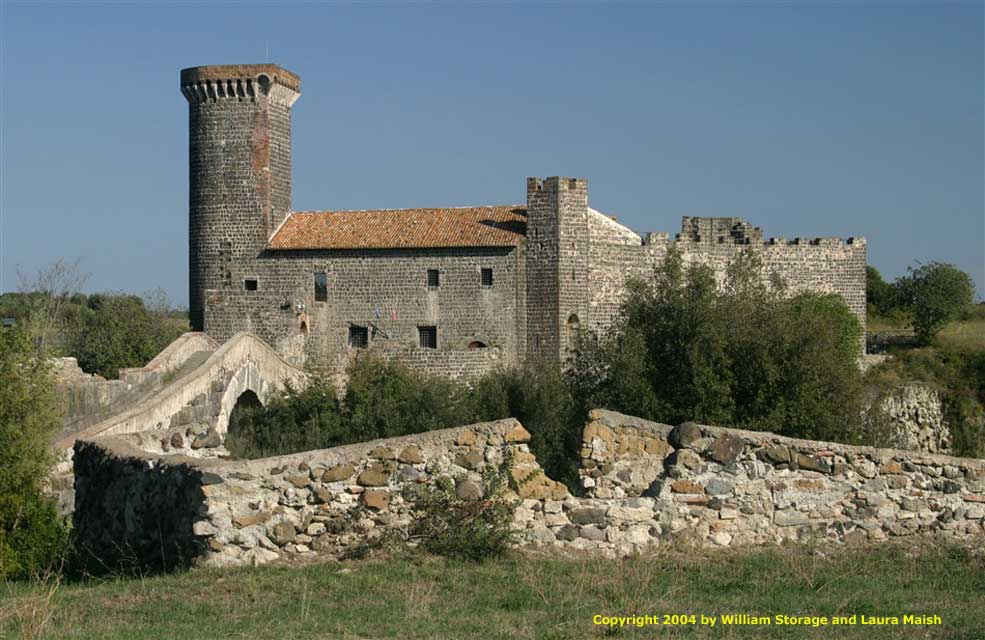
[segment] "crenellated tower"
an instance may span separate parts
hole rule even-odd
[[[189,105],[189,310],[193,330],[204,330],[205,291],[256,287],[256,261],[271,235],[285,218],[291,207],[291,108],[300,95],[300,77],[273,64],[194,66],[181,71],[181,90]]]
[[[587,318],[589,245],[587,180],[583,178],[550,177],[545,179],[527,178],[527,237],[526,241],[527,307],[527,354],[555,362],[564,362],[574,345],[577,335]]]

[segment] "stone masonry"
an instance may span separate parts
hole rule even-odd
[[[251,461],[238,461],[189,457],[188,450],[167,456],[142,450],[140,433],[77,441],[75,448],[76,499],[75,526],[81,548],[97,555],[109,567],[122,560],[120,549],[149,566],[258,564],[283,559],[334,557],[387,535],[403,539],[414,517],[413,494],[443,477],[451,479],[461,500],[483,500],[481,474],[491,466],[506,465],[515,484],[513,526],[518,544],[564,553],[578,552],[618,557],[661,545],[729,546],[775,544],[786,541],[852,543],[910,536],[930,536],[973,545],[985,543],[985,461],[930,454],[798,440],[773,435],[687,423],[673,427],[597,409],[584,429],[581,476],[585,494],[579,498],[545,475],[527,445],[530,434],[514,419]]]
[[[759,254],[768,274],[779,274],[795,292],[803,289],[840,294],[864,326],[866,245],[863,238],[764,239],[762,231],[738,218],[683,218],[681,234],[637,234],[590,207],[586,178],[527,178],[525,205],[351,212],[295,212],[291,210],[291,111],[301,92],[298,76],[274,64],[194,67],[181,72],[181,89],[189,104],[189,239],[191,325],[222,343],[240,330],[255,333],[291,362],[338,373],[364,351],[451,377],[477,376],[497,365],[516,363],[533,354],[563,363],[579,331],[607,329],[618,314],[629,276],[647,277],[673,246],[689,264],[707,264],[721,277],[730,261],[743,250]]]

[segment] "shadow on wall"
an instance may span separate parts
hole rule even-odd
[[[198,521],[206,509],[207,488],[223,480],[219,476],[182,465],[158,464],[152,455],[117,456],[91,442],[78,441],[75,446],[75,474],[86,480],[77,484],[74,520],[75,546],[82,569],[94,575],[101,575],[122,570],[167,571],[188,566],[204,552],[201,525]]]

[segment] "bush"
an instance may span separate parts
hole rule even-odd
[[[359,441],[398,436],[467,424],[474,421],[470,401],[468,387],[462,383],[439,377],[430,377],[416,372],[401,364],[380,362],[371,358],[360,358],[351,365],[347,372],[349,380],[344,399],[346,430]]]
[[[508,552],[515,535],[511,527],[516,503],[507,497],[509,462],[498,468],[487,469],[482,481],[483,497],[477,500],[466,500],[458,497],[452,480],[444,475],[435,480],[435,484],[416,496],[408,494],[408,499],[414,503],[417,513],[411,531],[411,539],[419,539],[422,548],[429,553],[477,562],[503,556]]]
[[[68,551],[69,531],[67,524],[59,514],[55,500],[36,491],[25,491],[18,494],[0,494],[0,580],[42,576],[50,571],[59,571]]]
[[[266,457],[458,426],[475,421],[469,389],[464,383],[419,374],[400,364],[383,362],[372,358],[360,358],[348,368],[349,385],[340,401],[333,383],[327,379],[315,376],[307,387],[299,390],[290,387],[270,399],[267,406],[237,407],[231,416],[226,446],[236,456],[248,458]]]
[[[571,375],[576,389],[589,403],[664,422],[677,423],[687,420],[759,430],[767,430],[795,437],[856,442],[860,441],[861,379],[857,364],[862,343],[861,326],[838,296],[804,292],[789,297],[781,281],[765,277],[757,257],[742,253],[729,267],[722,287],[708,268],[699,265],[685,268],[679,254],[672,252],[650,281],[632,281],[622,320],[608,337],[585,336],[575,357]]]
[[[243,458],[253,459],[322,448],[359,441],[347,432],[334,386],[326,380],[316,378],[303,390],[288,386],[283,393],[270,398],[267,405],[238,403],[231,414],[225,445],[232,455]]]
[[[550,477],[571,483],[577,480],[577,454],[584,422],[584,405],[576,404],[569,383],[558,367],[545,363],[538,363],[492,372],[472,384],[418,373],[401,364],[384,362],[370,358],[360,358],[347,369],[349,382],[343,397],[339,401],[334,385],[326,379],[317,377],[303,390],[289,388],[271,399],[266,406],[237,407],[231,417],[226,446],[235,456],[253,458],[292,453],[512,417],[521,421],[531,434],[531,448]]]
[[[576,403],[571,387],[558,367],[545,362],[532,362],[523,366],[491,372],[474,384],[472,418],[460,424],[513,417],[520,421],[531,434],[530,447],[548,476],[574,487],[577,481],[577,460],[585,414],[584,407]]]
[[[64,349],[66,354],[75,357],[83,371],[98,374],[106,378],[118,378],[119,369],[144,366],[185,330],[164,316],[150,312],[140,297],[122,294],[94,294],[87,297],[79,295],[76,303],[66,309],[66,329],[67,337]]]
[[[946,263],[932,262],[915,268],[910,267],[908,276],[899,279],[896,285],[901,305],[909,309],[912,315],[912,324],[918,339],[923,344],[930,344],[945,325],[970,306],[973,298],[974,286],[970,276],[954,266]]]
[[[0,406],[0,579],[20,577],[43,571],[61,556],[66,541],[65,527],[58,515],[54,499],[41,495],[41,488],[50,467],[49,440],[59,425],[49,364],[45,354],[36,351],[33,339],[23,327],[0,330]]]
[[[866,273],[866,301],[879,315],[886,316],[890,315],[898,302],[896,289],[894,285],[885,281],[882,277],[880,273],[875,267],[867,266]]]

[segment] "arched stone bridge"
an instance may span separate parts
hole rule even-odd
[[[63,511],[72,511],[74,499],[72,488],[72,448],[76,440],[107,436],[122,436],[138,441],[145,451],[183,453],[199,457],[214,457],[225,436],[233,410],[239,400],[266,403],[272,393],[288,384],[301,387],[308,380],[303,370],[287,362],[262,340],[248,332],[240,332],[217,348],[200,334],[185,334],[161,354],[175,354],[163,367],[151,367],[160,357],[143,369],[133,371],[156,376],[158,381],[149,392],[134,396],[132,401],[117,411],[115,405],[110,416],[86,428],[69,433],[63,432],[54,445],[59,460],[51,477],[51,488],[59,497]]]
[[[205,430],[212,429],[223,435],[228,427],[229,418],[236,403],[244,394],[251,392],[264,404],[272,392],[289,384],[302,385],[306,378],[302,370],[284,360],[262,340],[247,332],[240,332],[222,345],[191,371],[172,380],[134,405],[99,423],[63,438],[55,444],[58,449],[70,448],[76,439],[121,434],[168,432],[176,428],[194,425]]]

